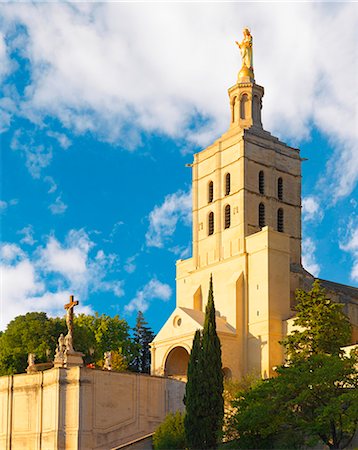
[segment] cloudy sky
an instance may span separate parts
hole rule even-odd
[[[0,206],[1,222],[1,330],[14,316],[31,311],[45,311],[52,315],[63,314],[63,306],[71,292],[79,299],[82,312],[118,313],[133,324],[137,309],[143,310],[151,326],[157,332],[175,306],[175,259],[190,257],[191,225],[191,172],[184,164],[192,162],[192,155],[221,135],[229,126],[229,110],[227,89],[235,83],[241,58],[234,41],[240,39],[242,27],[249,26],[254,37],[254,62],[256,81],[265,87],[263,110],[263,127],[292,146],[299,146],[305,161],[303,165],[303,263],[310,272],[323,278],[358,286],[358,219],[357,215],[358,143],[358,3],[72,3],[2,3],[0,13],[0,132],[1,160]]]

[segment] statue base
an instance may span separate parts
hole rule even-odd
[[[68,368],[73,367],[83,367],[84,364],[83,359],[84,354],[80,352],[78,352],[72,351],[74,352],[70,352],[65,355],[64,364],[63,368],[64,367]]]
[[[241,69],[238,74],[238,83],[244,83],[251,82],[255,82],[253,70],[244,65],[243,65]]]

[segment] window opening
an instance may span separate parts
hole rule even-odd
[[[226,205],[225,208],[225,222],[224,220],[225,225],[225,229],[229,228],[231,224],[231,210],[230,205]]]
[[[265,192],[265,186],[264,173],[265,172],[261,171],[259,173],[259,190],[260,194],[264,194]]]
[[[225,195],[229,195],[230,194],[231,186],[231,178],[230,173],[227,173],[225,179]]]
[[[262,203],[260,203],[259,206],[259,227],[262,228],[265,226],[265,205]]]
[[[214,232],[214,213],[212,212],[209,213],[208,224],[208,235],[212,235]]]

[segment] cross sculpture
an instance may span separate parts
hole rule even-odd
[[[78,301],[74,301],[74,297],[72,294],[70,297],[70,302],[63,307],[67,310],[66,317],[66,321],[68,332],[65,338],[66,348],[67,346],[67,351],[73,351],[73,323],[74,311],[74,307],[78,305],[79,303]]]

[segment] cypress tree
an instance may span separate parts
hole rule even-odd
[[[188,367],[188,379],[186,389],[185,402],[186,406],[185,429],[188,447],[192,450],[213,450],[217,449],[218,443],[222,428],[222,424],[224,412],[223,393],[223,379],[221,357],[221,346],[216,331],[215,310],[213,294],[213,285],[211,276],[209,289],[208,302],[206,308],[205,319],[203,333],[197,330],[194,337],[193,345]]]
[[[203,410],[206,411],[206,415],[203,419],[203,428],[205,435],[205,449],[217,449],[219,437],[221,435],[224,412],[223,391],[223,379],[221,355],[221,345],[216,330],[216,326],[212,276],[210,277],[210,283],[202,340],[202,370],[205,375],[203,388],[205,392],[201,401]]]
[[[186,440],[189,449],[203,449],[203,443],[204,439],[202,433],[202,406],[201,408],[202,394],[201,389],[203,385],[203,377],[201,360],[202,356],[201,335],[201,330],[196,330],[194,337],[193,344],[188,366],[186,390],[184,400],[186,407],[186,412],[184,421]]]

